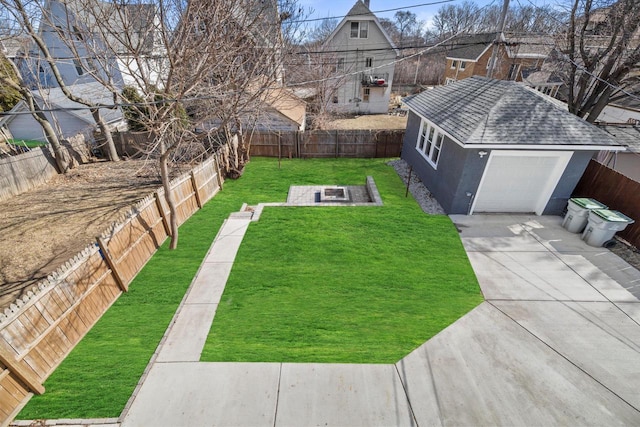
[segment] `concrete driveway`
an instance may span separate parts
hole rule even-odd
[[[588,247],[578,236],[564,231],[559,217],[489,215],[451,216],[458,228],[486,301],[467,315],[422,346],[397,364],[419,425],[640,425],[640,301],[625,288],[637,291],[640,280],[640,273],[605,249]]]
[[[578,425],[640,425],[640,302],[630,291],[638,292],[640,274],[606,249],[592,248],[560,227],[560,217],[496,216],[453,216],[486,301],[394,365],[293,364],[287,363],[204,363],[197,361],[237,248],[251,219],[233,217],[223,227],[149,369],[121,418],[122,426],[199,426],[212,425],[283,426],[325,425],[343,426]]]

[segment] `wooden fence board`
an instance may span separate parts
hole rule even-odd
[[[401,151],[404,134],[404,130],[391,131],[385,130],[313,130],[302,132],[256,132],[250,136],[251,148],[251,154],[255,156],[276,157],[285,158],[290,157],[299,158],[322,157],[350,157],[361,158],[384,157],[398,157]]]
[[[108,252],[116,261],[110,267],[103,257],[104,253],[95,245],[91,245],[64,265],[32,294],[8,315],[0,315],[0,350],[16,358],[15,369],[20,369],[41,383],[48,377],[105,312],[122,293],[116,278],[116,274],[128,285],[167,238],[166,220],[168,216],[168,208],[160,189],[158,201],[152,196],[145,199],[136,206],[130,215],[101,236]],[[181,225],[200,208],[195,193],[199,192],[202,204],[211,199],[220,189],[222,184],[215,156],[193,170],[194,180],[189,173],[171,182],[171,190],[177,205],[177,221]],[[33,394],[21,381],[14,382],[17,386],[5,386],[7,379],[15,374],[8,368],[0,371],[0,393],[9,391],[15,400],[0,394],[0,425],[9,421]]]
[[[616,234],[636,247],[640,247],[640,182],[635,181],[601,164],[595,160],[591,160],[573,193],[574,197],[588,197],[593,198],[607,205],[610,209],[619,211],[636,221],[628,227],[624,230]]]

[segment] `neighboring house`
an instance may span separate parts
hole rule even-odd
[[[563,83],[549,66],[545,67],[546,62],[553,51],[553,43],[549,42],[548,36],[532,35],[505,35],[500,32],[495,58],[496,65],[492,78],[522,82],[546,94],[554,96]],[[490,66],[498,33],[463,34],[453,39],[446,57],[445,76],[445,83],[449,84],[473,76],[488,77],[490,70]]]
[[[591,158],[599,151],[622,151],[626,148],[602,130],[569,113],[549,97],[519,83],[485,78],[475,76],[449,85],[437,87],[405,99],[409,114],[402,152],[402,156],[449,214],[468,214],[482,212],[513,212],[543,214],[560,214]]]
[[[482,33],[478,34],[461,34],[452,40],[446,56],[445,75],[445,83],[448,84],[474,76],[486,76],[489,71],[491,58],[493,54],[493,47],[498,33]],[[506,79],[509,71],[509,55],[506,48],[506,41],[503,34],[498,35],[502,43],[498,44],[498,50],[496,54],[496,60],[497,66],[494,74],[494,78],[501,79]]]
[[[620,92],[612,94],[610,102],[603,110],[596,121],[602,123],[633,123],[640,122],[640,82],[626,86],[623,91],[627,93]],[[640,79],[640,75],[636,75],[630,78]]]
[[[49,121],[55,128],[59,137],[63,139],[72,137],[78,134],[92,135],[95,128],[95,122],[89,110],[86,106],[70,101],[62,92],[60,88],[52,88],[47,90],[37,90],[31,91],[39,107],[44,110]],[[10,114],[0,119],[0,127],[6,127],[11,133],[15,139],[22,139],[46,141],[42,128],[33,117],[24,101],[20,101],[11,111]],[[95,82],[68,87],[72,93],[90,97],[93,101],[109,105],[113,105],[113,96],[99,84]],[[120,109],[109,109],[104,108],[100,109],[103,119],[110,125],[115,126],[121,123],[123,117]]]
[[[598,126],[613,137],[620,143],[627,146],[627,151],[623,152],[601,152],[596,159],[603,164],[636,181],[640,182],[640,126],[636,123],[630,123],[628,124],[607,124]]]
[[[285,88],[278,88],[271,90],[267,90],[264,101],[267,107],[260,117],[255,130],[299,131],[304,131],[306,127],[306,103],[298,97],[291,91]]]
[[[0,51],[4,56],[13,61],[15,61],[17,56],[19,52],[24,51],[28,49],[29,43],[29,39],[22,37],[7,37],[0,40]]]
[[[328,61],[331,56],[335,64],[335,81],[329,81],[331,93],[327,95],[328,103],[327,108],[331,111],[361,114],[386,114],[388,110],[395,65],[399,52],[381,25],[378,19],[370,10],[367,1],[358,0],[345,17],[331,34],[323,45],[323,50],[330,55],[323,55],[323,61]]]
[[[247,108],[241,113],[240,120],[243,128],[248,130],[263,131],[304,131],[306,127],[306,103],[295,95],[292,91],[286,88],[278,87],[269,89],[255,88],[262,91],[251,103],[255,108]],[[198,125],[198,130],[206,132],[210,131],[219,127],[222,123],[221,119],[209,119]]]
[[[45,3],[44,18],[39,21],[38,33],[46,45],[57,66],[64,84],[69,86],[96,82],[94,75],[114,82],[122,87],[122,75],[119,70],[115,56],[106,46],[105,42],[90,31],[86,23],[78,18],[65,2],[52,0]],[[16,62],[24,80],[34,89],[41,88],[51,88],[59,86],[48,63],[34,42],[31,42],[29,49],[16,57]],[[73,40],[73,48],[64,42],[62,34],[65,40]],[[91,50],[86,48],[91,45]]]

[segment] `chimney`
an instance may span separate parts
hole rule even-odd
[[[364,4],[367,8],[370,8],[370,0],[362,0]]]

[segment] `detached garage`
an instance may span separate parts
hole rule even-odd
[[[440,203],[448,214],[468,214],[484,212],[554,214],[562,213],[571,194],[592,156],[598,151],[622,151],[626,149],[600,129],[571,114],[557,101],[517,82],[486,79],[482,77],[471,77],[446,86],[437,87],[404,100],[410,111],[403,145],[402,158],[407,161]]]

